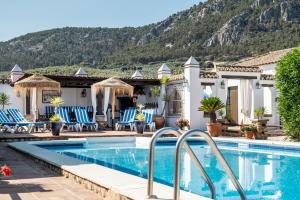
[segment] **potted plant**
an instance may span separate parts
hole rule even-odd
[[[216,113],[218,113],[218,117],[217,122],[218,122],[222,125],[221,130],[222,133],[226,131],[228,128],[227,124],[226,123],[227,119],[225,113],[226,112],[222,109],[221,109]]]
[[[259,107],[261,108],[256,108],[254,111],[254,117],[258,119],[259,120],[263,119],[263,117],[266,111],[266,108],[264,107]]]
[[[54,114],[50,119],[50,124],[53,137],[54,136],[59,136],[61,128],[62,128],[62,123],[61,118],[58,114]]]
[[[155,111],[156,115],[154,116],[154,120],[155,126],[158,130],[159,129],[163,127],[165,122],[164,118],[160,115],[158,114],[157,109],[157,105],[156,107],[156,113]],[[156,98],[156,102],[157,100],[160,95],[160,87],[158,86],[157,86],[150,88],[151,94],[151,95]]]
[[[210,119],[210,121],[207,126],[207,129],[210,135],[214,137],[218,137],[220,135],[221,129],[221,124],[216,122],[216,111],[217,111],[225,107],[225,106],[220,99],[221,98],[215,97],[207,97],[209,98],[202,99],[201,102],[202,105],[198,108],[198,111],[208,112]]]
[[[64,101],[61,97],[55,97],[50,100],[50,102],[55,109],[54,108],[54,113],[55,113],[50,119],[51,128],[52,132],[52,135],[57,136],[59,135],[62,127],[62,122],[61,118],[57,113],[57,111],[60,105],[61,105],[65,102]]]
[[[266,112],[266,108],[264,107],[259,107],[254,110],[254,117],[256,118],[251,120],[252,122],[256,127],[257,131],[255,135],[255,138],[258,139],[266,139],[267,137],[267,135],[265,133],[265,129],[269,120],[264,118],[264,116]]]
[[[161,88],[162,90],[158,89],[160,88],[158,87],[155,92],[154,90],[154,94],[153,96],[157,95],[157,97],[160,96],[161,90],[163,93],[161,100],[164,104],[163,105],[162,111],[160,115],[156,115],[154,119],[155,124],[157,129],[159,129],[165,126],[165,120],[164,116],[165,112],[165,109],[170,100],[170,96],[168,95],[166,90],[166,86],[169,81],[169,79],[168,77],[164,77],[160,79]]]
[[[144,130],[144,115],[142,113],[138,113],[136,116],[135,127],[136,125],[136,132],[140,134],[143,134]]]
[[[0,94],[0,103],[2,106],[3,111],[5,107],[5,106],[10,104],[9,103],[10,98],[6,93],[2,92]]]
[[[138,105],[137,106],[137,113],[135,117],[136,121],[135,120],[135,125],[137,133],[138,133],[142,134],[144,130],[144,119],[145,119],[143,114],[142,111],[144,107],[144,105],[140,104]]]
[[[189,129],[189,121],[185,119],[181,118],[179,118],[177,119],[175,125],[176,123],[176,128],[177,126],[180,130]]]
[[[248,125],[244,126],[241,130],[244,134],[246,138],[251,139],[252,139],[257,131],[257,128],[253,125]]]

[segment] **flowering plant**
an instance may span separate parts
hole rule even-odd
[[[6,164],[0,168],[0,173],[1,173],[5,176],[10,176],[11,172],[11,170]]]
[[[185,119],[181,118],[178,118],[176,121],[176,126],[181,129],[183,129],[185,127],[189,127],[189,121]]]

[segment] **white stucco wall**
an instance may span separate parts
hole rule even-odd
[[[0,83],[0,92],[5,92],[10,98],[10,104],[5,108],[17,108],[21,110],[22,113],[25,107],[25,102],[24,100],[23,102],[21,97],[17,97],[13,87],[12,87],[8,84],[4,84]]]
[[[184,73],[184,75],[186,82],[184,89],[184,99],[185,97],[184,105],[184,118],[190,121],[190,125],[192,129],[199,128],[205,128],[206,123],[203,118],[203,112],[198,112],[198,108],[200,105],[200,100],[202,99],[203,95],[203,90],[201,86],[201,82],[199,78],[200,69],[199,66],[185,66]]]
[[[275,75],[276,71],[275,68],[276,68],[276,64],[269,64],[267,65],[263,65],[259,67],[262,71],[262,74],[266,74]]]

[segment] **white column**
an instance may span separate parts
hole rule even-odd
[[[166,93],[166,85],[161,85],[160,90],[160,94],[158,102],[158,114],[161,114],[162,111],[164,106],[165,102],[162,101],[163,97]],[[167,65],[168,64],[164,64],[159,68],[158,73],[158,79],[160,79],[166,77],[170,77],[171,75],[171,71]],[[165,113],[162,114],[165,115]],[[165,110],[167,109],[166,107]]]
[[[260,107],[263,107],[264,103],[264,95],[262,87],[257,88],[256,84],[259,82],[259,79],[256,79],[252,81],[252,85],[251,83],[253,89],[252,90],[252,95],[251,112],[251,117],[253,120],[254,116],[254,110]]]
[[[203,90],[201,86],[201,82],[199,76],[200,70],[199,63],[192,57],[185,63],[184,70],[184,75],[186,83],[184,89],[184,118],[190,121],[190,125],[192,129],[197,128],[203,128],[207,125],[204,123],[203,125],[203,113],[198,111],[198,107],[200,106],[200,100],[202,99],[203,95]]]

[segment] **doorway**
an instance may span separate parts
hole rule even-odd
[[[230,120],[231,124],[238,124],[238,87],[236,86],[232,86],[234,87],[228,87],[228,96],[226,106],[226,113],[228,113],[230,117]]]

